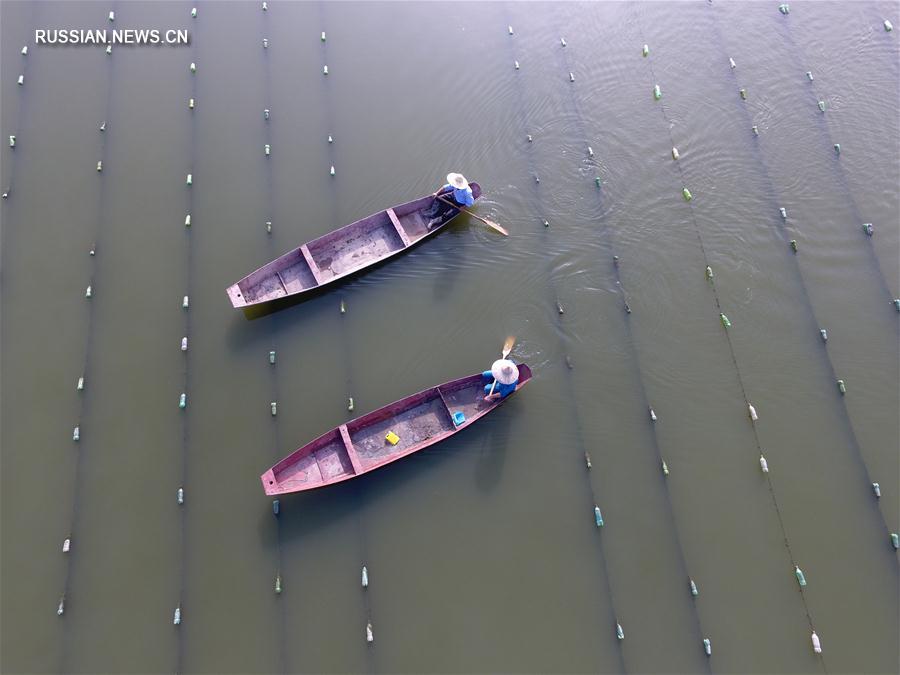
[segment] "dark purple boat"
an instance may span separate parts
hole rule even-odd
[[[429,217],[422,214],[434,204],[433,196],[428,195],[369,216],[309,242],[283,255],[248,275],[226,289],[228,296],[235,308],[244,308],[313,291],[407,250],[442,229],[461,212],[446,205],[439,214],[439,221],[429,226]],[[475,200],[481,196],[481,187],[475,182],[470,184]]]
[[[506,398],[485,402],[481,374],[475,374],[428,389],[383,407],[331,430],[287,456],[260,477],[267,496],[298,492],[341,482],[374,470],[448,438],[477,421],[503,403]],[[531,369],[525,364],[518,364],[519,379],[516,392],[532,379]]]

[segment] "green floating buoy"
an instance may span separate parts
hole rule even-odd
[[[690,191],[687,187],[683,187],[682,194],[685,201],[690,202],[692,199],[692,195]]]
[[[660,87],[657,83],[654,87],[653,91],[653,95],[655,100],[659,100],[662,96]]]
[[[650,51],[648,44],[644,44],[642,49],[642,53],[643,57],[647,57],[649,55]]]
[[[348,403],[347,410],[352,412],[354,409],[354,402],[352,397],[348,397]]]
[[[691,578],[689,581],[690,591],[692,596],[697,597],[699,594],[698,588],[694,580]]]
[[[893,30],[893,26],[890,20],[885,19],[883,23],[884,29],[886,32],[890,32]]]
[[[186,393],[181,393],[179,400],[179,408],[182,409],[186,408]]]
[[[873,236],[873,227],[871,223],[864,223],[862,227],[862,228],[866,235],[871,236],[869,237]]]
[[[825,102],[821,100],[817,102],[817,105],[819,110],[824,113],[825,111]]]
[[[844,382],[842,379],[838,379],[837,384],[839,392],[843,395],[846,393],[846,387]]]
[[[807,584],[804,573],[802,571],[799,566],[795,566],[795,575],[800,586],[804,588]]]
[[[793,239],[791,239],[789,243],[789,244],[791,248],[794,253],[797,253],[798,249],[798,245],[797,240]]]
[[[747,98],[747,93],[745,88],[741,88],[739,91],[740,97],[744,100],[748,99]]]
[[[274,585],[274,590],[276,594],[281,594],[282,590],[282,579],[280,574],[276,574]]]
[[[714,277],[713,270],[712,272],[711,266],[707,266],[705,272],[706,279],[711,281]]]
[[[668,476],[669,474],[669,469],[664,459],[661,464],[662,472],[664,476]]]
[[[720,313],[720,320],[724,328],[726,328],[726,329],[731,327],[731,323],[729,319],[724,313]]]
[[[779,10],[782,14],[786,15],[790,13],[790,8],[788,4],[784,3],[779,6]]]
[[[834,148],[835,153],[840,156],[841,148],[840,144],[834,144],[833,148]]]
[[[596,176],[594,180],[596,187],[601,187],[601,178],[598,176]]]

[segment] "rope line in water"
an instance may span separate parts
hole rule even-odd
[[[272,98],[271,65],[268,56],[269,45],[267,36],[270,25],[268,17],[269,11],[267,6],[262,12],[262,31],[261,42],[263,51],[264,73],[264,91],[265,100],[262,115],[264,140],[266,196],[266,235],[269,253],[268,259],[274,259],[277,255],[270,225],[274,220],[273,210],[275,201],[273,171],[269,160],[273,137],[272,127],[273,121],[270,111]],[[278,346],[275,337],[274,325],[270,323],[270,352],[266,366],[269,370],[271,402],[271,413],[270,417],[273,466],[280,458],[280,430],[277,414],[277,403],[280,397],[279,376],[277,362]],[[274,560],[275,572],[273,576],[274,592],[280,596],[285,582],[285,574],[283,550],[283,535],[280,515],[276,514],[275,521],[275,541]],[[285,602],[277,601],[279,620],[279,632],[278,639],[280,666],[280,672],[288,674],[288,641],[286,611]]]
[[[611,631],[616,631],[619,625],[619,620],[614,597],[609,569],[602,536],[595,537],[602,570],[602,576],[609,601],[609,623]],[[576,405],[570,406],[577,449],[580,463],[588,456],[582,422]],[[565,351],[563,336],[568,334],[560,304],[558,287],[552,274],[549,274],[549,283],[554,302],[553,313],[556,317],[559,329],[560,345]],[[531,182],[530,199],[532,211],[539,214],[546,213],[539,184],[536,180]],[[518,82],[514,89],[516,97],[516,107],[518,111],[523,135],[528,133],[528,125],[524,115],[522,85]],[[599,509],[600,502],[588,475],[584,483],[589,501],[585,508],[585,519],[590,509]],[[538,175],[536,169],[531,143],[528,141],[526,153],[529,172],[534,176]],[[565,388],[568,393],[573,393],[571,369],[571,362],[567,355],[566,360],[565,380],[568,384]],[[620,639],[617,652],[620,672],[628,672]],[[518,63],[514,44],[510,41],[510,49],[514,63]],[[595,510],[595,527],[599,527],[602,522],[602,514],[598,516]],[[507,6],[507,19],[510,17]],[[541,220],[548,222],[542,215]],[[513,25],[507,20],[508,26]]]
[[[715,306],[721,317],[725,336],[741,393],[748,410],[753,410],[738,363],[732,339],[729,333],[727,317],[724,312],[716,286],[713,282],[710,286]],[[779,524],[785,548],[793,568],[797,565],[788,537],[782,513],[769,472],[765,472],[764,477]],[[708,269],[711,265],[696,216],[695,206],[691,198],[687,197],[688,192],[685,196],[700,251]],[[665,123],[672,147],[677,147],[672,131],[673,125],[667,112],[665,103],[657,98],[660,111]],[[808,604],[801,588],[799,595],[808,621],[809,629],[814,633],[814,625]],[[759,455],[763,455],[759,434],[751,413],[751,427],[755,445]],[[683,189],[688,189],[680,159],[675,164]],[[642,43],[646,43],[640,21],[640,14],[635,9],[635,21]],[[648,56],[647,61],[652,81],[658,83],[653,66],[652,56]],[[823,670],[827,673],[824,656],[820,660]]]
[[[88,393],[93,385],[92,359],[95,328],[95,300],[92,291],[88,303],[88,316],[83,373],[76,386],[80,401],[77,425],[73,433],[76,455],[68,536],[69,550],[62,592],[57,610],[58,615],[64,616],[67,600],[72,590],[73,578],[77,576],[78,548],[80,527],[79,510],[83,488],[84,465],[90,442],[82,439],[82,426],[87,418],[93,396]],[[106,179],[102,172],[98,170],[97,217],[94,239],[88,254],[93,258],[104,253],[99,244],[103,239],[103,233],[109,220]],[[114,57],[110,54],[106,58],[107,80],[104,120],[99,123],[96,133],[101,133],[99,168],[108,157],[108,122],[111,110]],[[73,629],[70,622],[66,622],[63,633],[63,645],[60,656],[60,672],[70,672],[69,662]],[[89,281],[88,289],[96,288],[99,277],[97,273],[98,265],[95,258]],[[100,290],[101,298],[104,291],[101,286]]]
[[[188,112],[190,119],[190,138],[187,176],[192,176],[186,188],[187,214],[184,223],[185,231],[185,252],[186,280],[185,297],[189,301],[181,303],[184,317],[184,335],[182,345],[184,363],[182,378],[183,384],[182,395],[188,398],[191,392],[190,381],[190,368],[191,312],[189,302],[193,288],[193,256],[192,237],[194,207],[194,189],[192,185],[192,177],[196,169],[197,152],[196,145],[196,115],[193,104],[197,97],[196,75],[194,65],[197,55],[196,42],[198,21],[192,8],[190,55],[190,78]],[[179,504],[180,548],[178,598],[173,613],[173,624],[180,626],[184,609],[187,578],[188,522],[185,502],[190,499],[189,492],[190,414],[188,401],[184,399],[184,408],[179,411],[182,435],[181,444],[181,474],[179,484],[176,488],[176,498]],[[184,672],[184,659],[186,650],[184,632],[178,629],[176,643],[175,673]]]
[[[621,279],[618,263],[618,257],[613,255],[613,266],[616,289],[621,299],[624,312],[623,321],[629,353],[633,367],[635,380],[644,410],[652,410],[646,390],[644,374],[640,364],[639,351],[633,336],[632,326],[629,319],[631,310],[627,300],[627,294]],[[694,579],[690,574],[682,542],[670,489],[666,480],[662,479],[663,490],[668,507],[667,512],[670,522],[670,529],[674,537],[682,574],[687,583],[686,588],[690,589]],[[588,147],[592,147],[574,90],[570,90],[570,100],[583,138]],[[654,423],[651,427],[652,446],[661,471],[667,466],[660,448],[658,433]],[[605,222],[603,227],[597,227],[598,237],[606,248],[613,251],[615,247],[610,228],[606,227]],[[697,643],[701,645],[704,635],[699,609],[695,601],[690,603],[695,622]],[[567,45],[560,45],[567,48],[560,50],[565,72],[572,72],[568,59]],[[591,152],[588,163],[596,168],[597,162]],[[597,200],[602,202],[602,193],[597,190]],[[706,666],[707,671],[711,672],[711,666],[708,660]],[[605,221],[605,216],[600,215],[600,222]]]
[[[368,549],[368,529],[365,516],[367,500],[368,482],[365,478],[358,480],[352,480],[349,488],[356,505],[354,510],[358,541],[358,552],[361,559],[359,563],[360,569],[366,569],[365,585],[361,586],[364,627],[364,634],[366,641],[365,659],[367,672],[371,674],[377,672],[372,601],[370,588],[368,582],[368,570],[372,563]],[[345,290],[342,294],[340,302],[340,340],[342,347],[341,352],[344,369],[344,378],[348,401],[346,417],[348,421],[355,416],[353,410],[355,406],[353,402],[354,390],[352,358],[355,352],[351,347],[350,332],[347,325],[349,319],[346,314],[347,306]],[[318,8],[322,31],[320,37],[323,74],[323,91],[322,98],[324,103],[327,123],[331,125],[335,119],[331,86],[328,80],[328,51],[326,9],[326,3],[320,1]],[[336,130],[330,127],[326,132],[327,138],[321,139],[328,144],[327,150],[330,161],[330,176],[335,176],[335,158],[336,152],[333,141]],[[336,221],[339,201],[337,185],[332,181],[331,189],[332,221]]]
[[[873,480],[858,440],[846,402],[843,395],[837,403],[839,411],[838,417],[844,426],[854,456],[863,475],[864,489],[867,493],[872,491]],[[813,331],[822,327],[817,318],[809,290],[804,277],[799,257],[793,255],[794,261],[794,269],[796,276],[796,282],[801,291],[813,327],[810,331],[810,335],[818,344],[822,338]],[[756,160],[760,168],[766,191],[774,205],[779,203],[778,194],[764,155],[759,145],[754,143]],[[786,244],[791,240],[784,219],[772,215],[768,222],[777,222],[772,228],[777,236]],[[837,371],[828,351],[827,340],[820,350],[831,382],[838,382]],[[885,531],[885,540],[889,542],[892,531],[887,518],[878,500],[873,500],[872,508],[877,512],[876,517],[880,519]],[[725,53],[725,44],[714,13],[712,23],[720,50]],[[747,123],[747,129],[751,126],[752,118],[745,105],[739,102],[738,106]],[[736,69],[731,69],[735,82],[739,84]]]
[[[819,97],[813,71],[805,71],[813,74],[813,78],[808,78],[808,89],[816,105],[823,101],[825,109],[816,113],[818,123],[816,127],[824,141],[823,146],[831,150],[831,165],[836,181],[840,185],[854,220],[853,226],[858,232],[866,225],[862,213],[854,197],[846,171],[840,159],[839,145],[835,146],[828,119],[827,102]],[[885,300],[886,311],[897,312],[893,307],[894,300],[900,296],[900,292],[893,293],[875,250],[872,235],[864,237],[868,240],[867,250],[869,253],[870,263]],[[785,15],[781,31],[787,42],[794,52],[796,60],[801,64],[807,61],[804,49],[795,40],[791,31],[789,17]],[[894,324],[900,330],[900,321]]]

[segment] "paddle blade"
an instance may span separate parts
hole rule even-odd
[[[483,222],[501,234],[505,236],[510,236],[507,230],[498,224],[494,222],[487,219],[483,219]]]
[[[511,352],[516,340],[515,336],[511,336],[513,335],[507,337],[502,349],[502,357],[505,359],[509,354]]]

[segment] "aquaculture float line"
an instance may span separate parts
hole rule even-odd
[[[836,179],[845,195],[845,201],[849,207],[854,221],[851,226],[862,232],[869,241],[867,248],[870,260],[870,266],[875,272],[881,290],[886,311],[900,312],[900,289],[891,289],[874,249],[873,237],[877,227],[866,220],[854,197],[845,168],[839,160],[842,149],[840,143],[835,143],[827,120],[829,107],[826,98],[817,91],[813,71],[807,69],[806,76],[810,98],[814,101],[818,111],[815,115],[820,119],[817,128],[823,141],[822,148],[829,148],[832,159],[831,165]],[[804,50],[794,39],[790,26],[790,20],[785,18],[783,25],[783,36],[794,52],[797,61],[804,64],[807,60]],[[889,32],[893,28],[887,20],[884,28]],[[900,321],[896,325],[900,336]]]
[[[274,216],[274,185],[272,164],[269,160],[273,143],[271,105],[272,96],[271,65],[267,51],[270,45],[267,35],[271,27],[267,4],[263,2],[261,8],[262,15],[261,19],[262,31],[261,44],[264,51],[262,55],[264,74],[263,128],[265,167],[266,211],[264,215],[266,236],[271,259],[275,247],[272,232]],[[270,350],[265,361],[261,361],[261,366],[269,370],[270,392],[271,454],[277,462],[280,445],[280,428],[277,415],[277,404],[280,392],[277,362],[277,346],[273,328],[270,323]],[[275,522],[275,547],[274,556],[273,591],[276,596],[281,596],[284,590],[285,572],[283,557],[283,537],[278,499],[274,499],[272,506]],[[288,643],[286,609],[283,602],[277,602],[279,633],[278,637],[280,668],[280,672],[285,673],[289,672],[288,661]]]
[[[713,279],[712,267],[696,216],[696,207],[693,203],[693,196],[687,186],[681,161],[675,161],[676,168],[681,179],[683,197],[688,206],[692,224],[706,268],[705,271],[719,318],[722,325],[742,396],[746,405],[751,428],[760,464],[778,520],[785,548],[792,568],[796,568],[797,564],[789,541],[781,510],[767,466],[757,428],[758,414],[747,393],[730,334],[731,322],[725,313]],[[660,102],[659,107],[673,148],[677,147],[672,131],[673,126],[664,102]],[[809,607],[801,588],[800,597],[814,642],[818,641]],[[653,66],[652,58],[646,58],[652,82],[658,82]],[[635,10],[635,22],[643,43],[644,39],[639,13]],[[824,671],[828,673],[823,657],[820,662]],[[704,642],[707,655],[711,654],[708,643]],[[817,648],[815,653],[821,653],[821,649]],[[660,101],[660,97],[654,96],[655,100]]]
[[[99,122],[96,133],[100,134],[100,154],[95,168],[98,174],[97,201],[97,218],[93,242],[86,254],[92,259],[90,277],[83,295],[88,317],[85,350],[82,372],[75,384],[76,395],[79,400],[79,411],[71,438],[76,453],[69,526],[61,545],[61,552],[68,557],[62,590],[56,609],[57,616],[64,617],[67,607],[67,601],[72,593],[73,579],[76,575],[78,536],[81,523],[79,517],[85,457],[90,446],[90,436],[83,438],[84,421],[87,417],[92,398],[90,394],[92,378],[93,345],[95,328],[95,293],[99,292],[101,300],[104,292],[97,273],[98,267],[95,257],[104,253],[99,247],[109,217],[106,180],[102,175],[103,160],[108,156],[108,143],[107,122],[111,109],[114,62],[110,55],[105,66],[107,73],[107,82],[104,113],[104,119]],[[68,672],[69,644],[73,640],[68,622],[64,630],[64,636],[60,659],[60,672]],[[27,48],[22,48],[23,55],[27,53]],[[89,170],[87,165],[82,170]]]
[[[873,478],[861,450],[846,403],[842,398],[847,392],[845,381],[837,376],[837,370],[827,350],[828,334],[827,329],[817,319],[809,291],[802,270],[799,255],[795,255],[795,271],[798,284],[804,298],[804,302],[813,326],[818,327],[818,336],[812,337],[822,344],[820,348],[829,377],[834,382],[842,400],[838,401],[840,419],[845,427],[853,453],[856,458],[862,474],[863,489],[875,492],[874,486],[879,484]],[[757,159],[768,194],[773,203],[773,210],[769,220],[775,220],[778,224],[772,228],[780,238],[787,243],[794,254],[799,254],[799,246],[796,240],[791,238],[786,228],[790,216],[784,207],[778,208],[779,218],[774,218],[774,207],[780,200],[762,151],[758,144],[754,144]],[[893,550],[900,548],[894,544],[898,534],[891,530],[887,517],[877,501],[880,491],[880,486],[872,507],[877,511],[885,531],[885,544],[889,543]],[[713,16],[713,31],[719,44],[720,50],[724,51],[724,42],[714,13]],[[742,103],[738,106],[748,125],[752,120],[750,113]],[[732,65],[732,74],[737,84],[740,75]]]
[[[640,364],[639,350],[634,339],[630,318],[632,311],[626,290],[620,276],[620,260],[618,255],[612,254],[614,280],[624,309],[623,322],[628,350],[634,371],[634,377],[642,403],[649,413],[653,449],[661,471],[663,492],[668,506],[669,528],[675,539],[681,572],[685,581],[685,587],[693,599],[699,596],[698,585],[690,573],[679,530],[670,488],[666,479],[670,472],[669,467],[662,454],[656,424],[658,417],[650,403],[646,391],[644,374]],[[587,133],[585,119],[581,111],[573,88],[569,93],[575,118],[578,122],[586,147],[589,164],[595,168],[594,185],[599,189],[602,184],[594,151]],[[597,228],[598,237],[604,248],[614,252],[615,246],[609,227],[603,226]],[[692,603],[697,639],[704,635],[699,609],[696,603]],[[560,49],[563,71],[573,72],[568,60],[567,50]],[[709,639],[702,638],[707,656],[711,655]],[[643,44],[642,53],[645,58],[649,53],[649,45]],[[601,190],[596,190],[597,200],[602,202],[603,196]],[[560,37],[560,48],[568,46],[565,39]],[[591,463],[590,457],[586,455],[585,461],[590,469]],[[673,156],[677,156],[677,151],[673,146]],[[707,661],[706,668],[710,671],[710,665]]]
[[[527,139],[526,155],[528,168],[535,180],[531,183],[530,200],[534,213],[546,213],[539,185],[540,181],[538,177],[532,151],[532,137],[527,132],[529,127],[524,116],[525,109],[521,83],[517,82],[513,88],[516,94],[516,107],[521,123],[522,133]],[[598,555],[602,569],[602,577],[609,601],[609,628],[616,634],[618,643],[624,638],[624,631],[620,623],[616,609],[609,569],[602,536],[596,536]],[[589,477],[586,475],[584,483],[586,496],[584,518],[587,523],[590,517],[597,529],[604,527],[605,523],[600,506],[601,501],[595,492]],[[584,438],[583,427],[577,406],[571,406],[576,450],[580,461],[590,468],[590,456]],[[562,318],[565,312],[554,276],[549,274],[549,284],[553,298],[551,302],[560,332],[560,345],[565,350],[566,346],[561,335],[569,333]],[[571,369],[575,367],[571,359],[567,354],[565,376],[569,385],[565,388],[568,393],[573,392]],[[620,672],[627,672],[623,648],[617,650]],[[549,228],[549,221],[544,217],[539,217],[545,228]],[[510,47],[512,55],[516,57],[516,49],[511,40]],[[511,22],[508,26],[508,36],[514,36]]]

